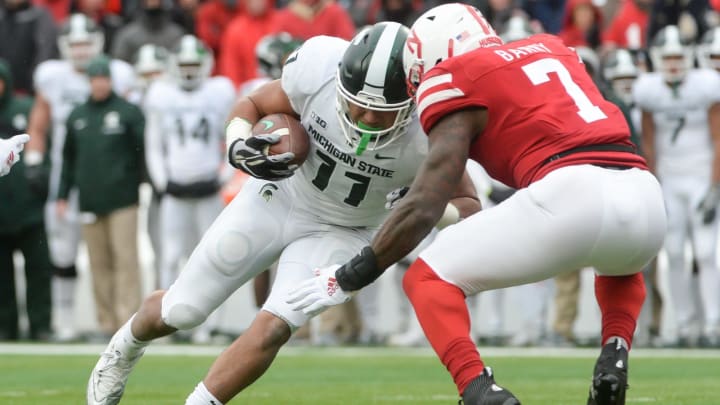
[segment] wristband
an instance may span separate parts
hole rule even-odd
[[[36,150],[27,150],[23,155],[23,163],[27,166],[32,166],[41,164],[43,160],[43,154]]]
[[[252,124],[245,119],[238,117],[234,117],[228,124],[225,131],[226,139],[226,146],[228,154],[229,155],[231,145],[239,139],[245,140],[250,137],[252,130]]]
[[[370,284],[378,278],[382,273],[377,264],[377,259],[371,247],[367,246],[362,249],[360,254],[356,256],[337,270],[334,276],[342,290],[347,292],[359,290]]]

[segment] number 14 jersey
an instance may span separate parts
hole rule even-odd
[[[548,163],[552,155],[589,145],[609,144],[633,147],[629,137],[630,131],[622,113],[615,105],[605,100],[575,52],[554,35],[541,34],[500,46],[483,48],[443,61],[426,73],[417,93],[418,111],[426,133],[445,115],[464,108],[477,107],[487,108],[488,120],[485,130],[477,136],[470,150],[470,158],[480,163],[492,177],[513,187],[525,187],[558,167],[574,164],[592,163],[646,168],[643,157],[627,152],[594,151],[574,153]]]

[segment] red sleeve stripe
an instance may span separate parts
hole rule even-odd
[[[434,76],[422,81],[417,93],[418,109],[419,114],[422,115],[423,111],[430,106],[436,103],[459,97],[464,96],[464,92],[452,85],[452,74],[447,73],[442,75]]]

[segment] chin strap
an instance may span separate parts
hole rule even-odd
[[[372,133],[366,132],[361,132],[361,138],[358,145],[356,149],[356,155],[360,155],[366,150],[369,143],[373,135]],[[374,131],[378,131],[380,128],[375,128],[367,125],[358,120],[357,125],[361,130]]]

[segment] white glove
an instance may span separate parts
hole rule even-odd
[[[7,139],[0,139],[0,176],[8,175],[12,166],[20,160],[20,152],[24,149],[24,145],[30,140],[30,136],[27,134],[20,134]]]
[[[716,216],[717,209],[720,202],[720,185],[716,184],[710,187],[703,198],[698,207],[698,209],[701,213],[703,217],[703,223],[707,225],[713,222]]]
[[[288,294],[287,304],[295,304],[293,310],[302,312],[310,317],[317,315],[330,307],[344,303],[350,300],[357,292],[346,292],[339,286],[335,277],[335,272],[342,266],[338,265],[331,266],[314,270],[316,277],[304,281]]]

